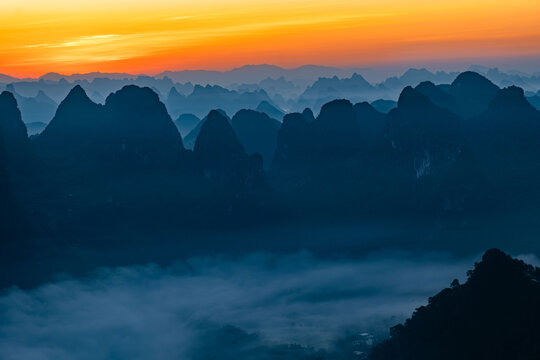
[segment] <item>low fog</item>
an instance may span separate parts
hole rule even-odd
[[[463,280],[467,269],[472,268],[475,258],[458,259],[442,254],[413,255],[404,253],[378,253],[358,259],[323,259],[304,252],[289,255],[253,254],[240,258],[211,257],[190,259],[168,267],[153,265],[101,269],[82,279],[61,279],[32,290],[9,289],[0,298],[0,358],[7,360],[24,359],[209,359],[208,351],[214,354],[230,352],[232,348],[255,342],[260,347],[294,344],[331,351],[344,335],[367,331],[379,339],[385,337],[389,327],[403,320],[418,306],[426,303],[426,299],[448,285],[455,277]],[[241,351],[233,357],[242,358]]]

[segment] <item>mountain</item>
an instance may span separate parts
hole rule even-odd
[[[434,215],[438,210],[451,211],[460,211],[479,193],[478,188],[475,164],[462,129],[460,120],[458,116],[445,109],[438,107],[418,91],[410,87],[406,87],[402,92],[399,99],[397,108],[391,111],[388,115],[384,138],[391,148],[391,157],[393,165],[390,171],[396,171],[394,178],[399,180],[401,186],[405,186],[403,194],[412,195],[415,199],[411,199],[422,211],[429,210]]]
[[[451,111],[455,111],[457,106],[456,101],[452,95],[447,92],[443,90],[441,86],[438,86],[433,83],[428,81],[424,81],[417,85],[414,89],[428,98],[434,104],[440,107]]]
[[[376,143],[382,139],[386,123],[386,119],[385,115],[376,110],[373,106],[366,102],[358,103],[353,106],[358,126],[358,137],[357,141],[363,146],[369,148],[373,147]]]
[[[315,121],[315,117],[312,110],[309,108],[305,108],[302,112],[302,114],[308,123],[314,122]]]
[[[415,87],[422,82],[431,82],[436,84],[449,83],[453,81],[459,73],[449,73],[441,71],[434,73],[424,68],[420,69],[411,68],[398,77],[395,76],[388,78],[379,85],[390,90],[390,94],[394,93],[394,91],[401,91],[404,87],[409,86]]]
[[[346,213],[365,205],[365,201],[357,202],[366,189],[363,180],[359,180],[366,169],[366,145],[360,142],[360,125],[353,105],[347,100],[335,100],[324,105],[318,117],[312,120],[299,113],[286,114],[278,136],[274,158],[270,171],[271,178],[280,198],[288,204],[288,210],[296,216],[301,213],[315,213],[319,216],[335,216],[338,212]]]
[[[294,97],[298,96],[302,92],[302,88],[291,81],[286,80],[284,76],[282,76],[276,79],[267,78],[259,82],[258,85],[261,89],[265,90],[270,96],[280,95],[286,98]]]
[[[303,107],[309,107],[317,109],[327,102],[336,99],[348,99],[351,101],[356,102],[376,99],[378,91],[360,75],[355,73],[349,78],[345,78],[341,79],[336,76],[329,78],[320,78],[312,85],[308,87],[300,97],[298,101],[298,106]]]
[[[158,165],[162,163],[174,162],[176,158],[184,149],[181,136],[168,113],[165,106],[159,99],[158,95],[148,87],[141,87],[130,85],[123,88],[107,97],[104,108],[108,121],[107,128],[114,142],[110,143],[122,157],[129,155],[131,162],[135,158],[144,163]]]
[[[217,85],[213,86],[209,85],[205,86],[196,85],[192,93],[186,96],[180,95],[175,88],[171,89],[167,105],[173,115],[176,113],[192,113],[197,116],[201,117],[208,113],[212,109],[220,108],[229,113],[234,113],[244,108],[254,109],[263,101],[272,102],[267,94],[262,90],[250,92],[239,92],[227,89]]]
[[[28,175],[28,171],[32,168],[34,160],[34,149],[28,138],[26,127],[22,120],[21,113],[19,110],[16,98],[11,92],[5,91],[0,94],[0,127],[3,137],[2,143],[5,153],[6,170],[10,172],[13,181],[18,182],[20,176]]]
[[[523,90],[517,87],[510,87],[499,90],[485,112],[467,121],[467,133],[476,155],[481,160],[480,167],[488,180],[509,202],[516,204],[527,204],[536,199],[540,199],[540,194],[536,185],[540,179],[540,149],[539,145],[540,133],[540,112],[533,107],[524,96]]]
[[[188,82],[200,84],[215,84],[225,86],[235,83],[257,83],[269,78],[274,79],[278,79],[281,77],[300,85],[305,86],[316,81],[318,77],[330,77],[334,76],[347,77],[352,75],[355,69],[341,69],[333,67],[306,65],[291,69],[286,69],[272,65],[263,64],[261,65],[246,65],[241,67],[226,71],[196,70],[172,71],[167,71],[156,75],[157,78],[168,77],[177,82],[183,83]]]
[[[258,155],[248,156],[229,121],[223,114],[216,110],[212,110],[202,125],[193,150],[193,154],[196,166],[201,172],[205,180],[222,188],[228,189],[226,193],[227,197],[232,196],[239,191],[242,191],[256,187],[258,182],[260,182],[263,174],[262,167],[262,158]]]
[[[71,82],[83,80],[91,81],[97,78],[104,78],[120,80],[127,79],[133,79],[138,76],[130,74],[124,73],[108,73],[94,72],[82,74],[63,75],[58,73],[50,72],[38,78],[42,80],[57,81],[63,79],[67,80]]]
[[[259,112],[260,112],[264,113],[270,117],[280,121],[282,120],[285,113],[281,110],[267,101],[262,101],[257,107],[255,110]]]
[[[0,261],[2,264],[3,270],[0,275],[0,286],[2,288],[16,284],[16,279],[24,278],[24,267],[20,266],[28,257],[28,253],[32,251],[32,247],[26,242],[29,232],[29,225],[26,221],[22,212],[17,203],[13,190],[13,179],[9,172],[8,155],[6,154],[4,140],[6,137],[3,131],[4,127],[0,126],[0,230]],[[3,93],[0,97],[0,113],[1,115],[6,102],[11,100],[5,98],[8,96]],[[4,125],[4,118],[0,117],[1,125]]]
[[[390,360],[412,359],[423,360],[439,359],[443,360],[452,359],[474,360],[479,359],[505,359],[528,360],[538,359],[540,355],[540,334],[536,329],[540,319],[540,269],[526,264],[522,260],[513,259],[497,249],[487,250],[482,259],[468,274],[468,280],[462,285],[455,279],[450,287],[430,298],[428,305],[418,308],[406,323],[391,328],[391,338],[375,347],[371,353],[370,360]]]
[[[284,174],[290,174],[294,173],[293,177],[298,177],[304,167],[311,163],[312,149],[316,145],[312,139],[312,128],[306,117],[299,113],[290,113],[285,115],[280,129],[278,133],[276,148],[271,170],[274,176],[280,177]]]
[[[16,92],[14,86],[11,84],[6,87],[8,91],[12,92],[17,100],[22,116],[22,118],[25,123],[40,122],[48,123],[54,115],[58,104],[44,93],[41,89],[40,89],[35,97],[26,97],[22,96]]]
[[[20,79],[7,75],[3,74],[0,74],[0,83],[11,83],[20,80]]]
[[[104,105],[98,105],[91,101],[81,86],[76,85],[60,105],[54,118],[35,141],[45,156],[72,157],[81,157],[97,161],[101,154],[108,153],[107,161],[101,162],[119,161],[125,164],[136,162],[148,165],[171,161],[183,150],[181,137],[165,108],[164,104],[160,102],[157,94],[148,88],[140,88],[134,85],[128,86],[108,96]]]
[[[175,124],[182,137],[186,137],[199,123],[201,120],[196,116],[192,114],[182,114],[176,119]]]
[[[478,73],[468,71],[460,74],[452,83],[449,91],[450,95],[454,98],[456,105],[454,112],[465,118],[469,118],[478,115],[487,110],[488,106],[495,96],[499,88],[490,81]]]
[[[172,87],[170,90],[166,100],[166,105],[169,112],[173,118],[177,118],[181,113],[185,111],[183,108],[186,101],[186,97],[178,92],[176,88]]]
[[[360,129],[357,119],[356,113],[350,101],[346,100],[335,100],[328,103],[324,104],[319,115],[312,124],[317,137],[317,141],[320,145],[325,156],[342,156],[358,146],[358,137]]]
[[[240,142],[248,154],[252,155],[256,153],[260,154],[263,158],[265,167],[269,168],[272,161],[276,146],[278,132],[281,125],[280,122],[270,117],[265,113],[252,110],[247,110],[243,109],[236,113],[231,120],[231,124]]]
[[[391,110],[397,106],[397,102],[392,100],[387,100],[380,99],[373,101],[371,104],[376,110],[382,113],[386,114]]]
[[[205,116],[193,129],[193,130],[188,133],[184,138],[184,145],[186,149],[188,149],[192,150],[194,147],[198,136],[203,125],[206,121],[208,116]],[[225,111],[221,109],[216,109],[216,112],[217,111],[230,121],[230,120]]]
[[[82,87],[77,84],[69,93],[59,106],[54,117],[36,140],[37,145],[45,156],[76,156],[80,153],[85,151],[96,138],[105,130],[106,124],[104,120],[104,115],[103,106],[92,102]]]

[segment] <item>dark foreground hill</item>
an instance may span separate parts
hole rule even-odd
[[[540,269],[526,264],[522,261],[514,259],[498,250],[493,249],[486,252],[482,259],[468,275],[468,281],[461,285],[455,279],[451,286],[429,299],[429,305],[418,308],[410,319],[402,325],[397,325],[391,329],[391,338],[374,348],[370,360],[418,360],[447,359],[476,360],[480,359],[501,360],[505,359],[524,360],[535,360],[540,358],[540,333],[538,329],[540,322]]]

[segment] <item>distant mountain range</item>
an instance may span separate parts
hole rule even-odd
[[[243,108],[256,109],[259,103],[263,101],[282,112],[301,111],[308,106],[317,114],[323,104],[335,99],[346,98],[353,102],[374,102],[374,106],[383,112],[387,112],[393,107],[391,102],[397,100],[402,89],[407,86],[416,86],[423,82],[430,82],[437,85],[452,82],[459,73],[431,72],[426,69],[410,69],[401,75],[388,78],[380,83],[369,83],[362,74],[371,74],[370,69],[344,69],[316,66],[303,66],[292,70],[269,65],[250,65],[228,71],[193,71],[165,72],[156,76],[136,75],[121,73],[97,73],[65,75],[50,72],[38,79],[26,79],[22,80],[7,76],[0,78],[0,88],[17,94],[25,123],[49,123],[54,112],[53,106],[63,100],[74,85],[82,86],[94,102],[103,104],[107,96],[127,85],[133,85],[152,88],[165,103],[171,116],[175,119],[183,113],[193,113],[200,118],[205,116],[212,108],[221,108],[231,114]],[[540,97],[536,94],[540,89],[540,77],[517,72],[507,73],[495,69],[474,66],[495,84],[504,87],[515,85],[524,88],[526,97],[533,106],[540,109]],[[213,96],[212,105],[204,100],[206,96]],[[270,116],[280,119],[283,116],[274,113]]]

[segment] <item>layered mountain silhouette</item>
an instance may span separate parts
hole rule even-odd
[[[540,179],[540,112],[531,106],[526,100],[522,89],[515,87],[508,87],[497,92],[494,98],[490,103],[487,111],[467,121],[467,133],[478,159],[482,159],[479,165],[484,172],[488,181],[498,190],[496,191],[514,204],[535,203],[540,195],[536,185]]]
[[[452,83],[448,90],[456,102],[455,113],[465,118],[469,118],[478,115],[487,110],[489,105],[495,96],[499,88],[489,80],[477,73],[468,71],[460,74]]]
[[[386,122],[385,116],[374,108],[373,106],[366,102],[358,103],[353,106],[355,113],[359,129],[358,138],[356,141],[362,146],[369,148],[373,147],[383,134]]]
[[[91,101],[81,86],[75,86],[60,104],[54,117],[36,140],[36,143],[45,156],[77,156],[90,148],[92,142],[100,141],[101,134],[108,131],[104,116],[103,107]]]
[[[235,112],[211,109],[200,121],[197,115],[183,112],[174,123],[164,103],[153,88],[127,85],[109,95],[101,105],[92,101],[83,85],[72,86],[44,131],[29,138],[15,96],[9,92],[0,94],[0,126],[4,156],[2,181],[11,183],[8,191],[32,221],[32,230],[38,238],[78,238],[83,249],[96,237],[116,236],[125,239],[141,232],[149,234],[158,229],[170,237],[180,236],[187,227],[193,231],[222,226],[279,225],[353,223],[367,219],[395,219],[425,223],[429,226],[429,246],[478,248],[475,242],[450,244],[441,242],[448,227],[463,229],[475,227],[487,218],[506,218],[510,213],[527,212],[532,220],[539,209],[540,195],[536,185],[540,179],[539,156],[540,114],[527,100],[523,91],[517,87],[499,88],[478,74],[463,73],[450,84],[420,83],[402,90],[397,103],[385,114],[370,103],[339,99],[324,103],[316,116],[311,108],[285,114],[282,122],[268,115],[278,110],[272,102],[254,97],[245,108]],[[244,95],[217,87],[195,86],[193,93],[199,93],[200,109],[217,108],[212,101],[223,104],[226,99],[237,99]],[[180,99],[194,96],[173,91]],[[106,246],[107,239],[95,246]],[[535,229],[526,231],[532,238]],[[153,80],[141,78],[154,86]]]
[[[346,98],[353,102],[374,100],[380,97],[380,92],[360,75],[355,73],[349,78],[345,78],[341,79],[336,76],[329,78],[319,78],[312,86],[308,87],[300,97],[298,101],[298,107],[311,107],[315,109],[319,109],[325,103],[332,100]]]
[[[181,114],[174,122],[179,131],[182,136],[182,137],[186,137],[199,123],[202,120],[195,115],[187,113],[189,114]]]
[[[238,138],[228,119],[220,112],[213,110],[208,115],[205,121],[202,125],[193,150],[193,155],[196,163],[196,167],[200,170],[204,178],[214,184],[220,186],[226,186],[233,196],[235,191],[250,190],[255,187],[262,181],[263,173],[262,167],[263,163],[262,157],[258,154],[248,155]],[[236,122],[242,124],[242,118]]]
[[[10,84],[6,88],[6,90],[12,93],[16,99],[22,115],[22,118],[25,123],[40,122],[47,123],[52,119],[58,105],[55,101],[45,94],[44,90],[39,90],[35,97],[24,97],[16,92],[14,86]]]
[[[255,110],[259,112],[260,112],[264,113],[270,117],[275,119],[281,121],[285,113],[281,110],[267,101],[262,101],[257,107]]]
[[[458,116],[445,109],[437,106],[419,91],[407,86],[403,91],[399,99],[397,108],[391,111],[388,115],[385,137],[391,148],[391,161],[395,164],[392,170],[396,171],[395,176],[401,178],[402,184],[409,190],[405,192],[415,196],[414,202],[426,206],[433,211],[437,209],[456,210],[461,209],[467,201],[469,196],[477,193],[481,188],[477,182],[479,177],[475,170],[474,160],[461,127],[461,122]]]
[[[391,328],[391,338],[373,349],[370,359],[375,360],[426,359],[506,359],[529,360],[537,359],[540,355],[540,334],[536,329],[540,319],[540,269],[526,264],[522,260],[513,259],[499,250],[493,249],[486,252],[479,263],[469,272],[467,281],[462,285],[455,279],[451,286],[429,299],[429,304],[418,308],[406,323]]]
[[[56,114],[52,121],[35,141],[46,157],[61,158],[82,157],[104,163],[117,161],[126,165],[131,162],[161,164],[171,161],[183,151],[182,138],[157,95],[151,89],[128,86],[117,92],[110,95],[103,106],[93,103],[80,86],[76,86],[60,105]],[[107,160],[102,157],[107,153]]]
[[[184,146],[188,149],[193,149],[201,129],[203,125],[206,122],[208,114],[205,117],[201,119],[197,125],[184,137]],[[230,121],[230,119],[227,115],[225,111],[221,109],[216,109],[216,111],[217,111]]]
[[[31,172],[35,161],[35,156],[33,146],[28,138],[26,127],[22,120],[21,113],[18,107],[17,101],[15,97],[12,93],[5,91],[0,94],[0,129],[2,133],[2,142],[6,171],[9,171],[15,182],[17,183]]]
[[[219,108],[229,113],[234,113],[241,109],[247,108],[254,109],[263,101],[272,102],[267,94],[262,90],[250,92],[239,92],[230,90],[216,85],[214,86],[208,85],[206,86],[196,85],[192,93],[186,96],[179,94],[175,88],[172,88],[166,101],[168,109],[170,109],[172,116],[177,116],[181,113],[192,113],[197,116],[201,117],[207,114],[210,106],[215,109]]]
[[[270,117],[266,113],[250,110],[241,110],[232,117],[231,124],[233,129],[244,148],[249,155],[258,154],[264,159],[265,167],[269,168],[273,158],[276,146],[278,133],[281,123]]]

